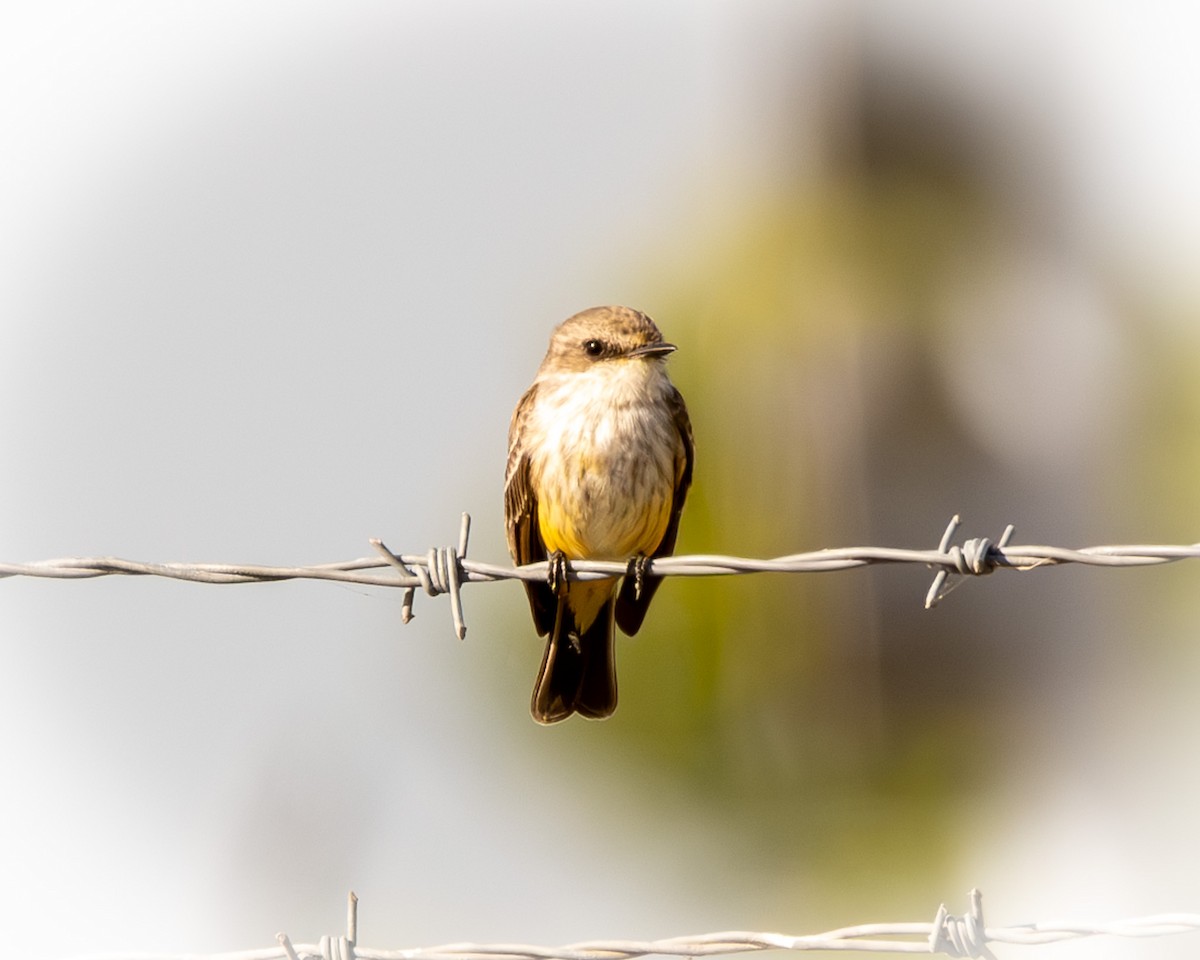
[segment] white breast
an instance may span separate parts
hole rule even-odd
[[[571,558],[622,559],[653,552],[661,541],[669,519],[678,457],[682,444],[667,401],[672,389],[661,364],[634,361],[599,364],[591,370],[543,380],[527,438],[531,441],[531,479],[539,506],[539,525],[548,550],[560,549]]]

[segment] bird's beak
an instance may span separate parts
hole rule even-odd
[[[626,357],[656,357],[665,356],[677,349],[676,345],[665,342],[651,342],[634,348],[626,353]]]

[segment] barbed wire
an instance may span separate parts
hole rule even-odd
[[[389,950],[357,947],[357,896],[350,892],[346,936],[323,936],[318,944],[293,944],[286,933],[277,934],[278,947],[212,955],[95,954],[76,960],[355,960],[598,960],[632,960],[643,956],[710,957],[770,950],[828,952],[859,951],[866,952],[941,955],[960,959],[997,960],[989,945],[997,943],[1031,946],[1098,936],[1141,938],[1165,936],[1200,931],[1200,913],[1172,913],[1100,923],[1056,922],[1030,923],[1007,927],[989,927],[984,923],[981,892],[969,891],[969,912],[961,917],[951,915],[944,904],[940,906],[932,922],[876,923],[839,928],[822,933],[798,936],[732,931],[650,941],[598,940],[550,948],[531,945],[458,943],[435,947]]]
[[[925,598],[925,608],[932,608],[966,577],[987,575],[998,569],[1027,570],[1070,563],[1109,567],[1139,567],[1200,558],[1200,543],[1185,545],[1107,545],[1074,549],[1040,545],[1010,545],[1014,527],[1010,523],[996,542],[984,537],[965,540],[961,545],[951,544],[961,522],[957,515],[952,518],[935,550],[876,547],[833,548],[766,559],[716,555],[691,555],[627,561],[544,561],[514,568],[467,559],[470,515],[463,513],[458,546],[435,547],[423,554],[394,554],[379,538],[368,541],[380,556],[305,567],[202,563],[146,563],[111,557],[76,557],[21,563],[0,563],[0,578],[20,576],[45,578],[82,579],[114,575],[153,576],[198,582],[227,584],[308,579],[405,589],[401,620],[410,622],[417,587],[431,596],[448,593],[457,637],[463,639],[466,633],[461,597],[462,584],[514,579],[533,581],[564,576],[572,580],[592,580],[624,575],[697,576],[826,572],[851,569],[876,564],[918,563],[937,571]]]

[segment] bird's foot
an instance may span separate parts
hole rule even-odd
[[[565,554],[559,549],[551,553],[548,558],[548,569],[547,582],[553,593],[557,596],[564,595],[568,584],[566,560]]]
[[[644,555],[640,554],[630,560],[628,575],[634,576],[634,594],[635,600],[640,598],[644,586],[646,575],[646,570],[649,563],[649,558]]]

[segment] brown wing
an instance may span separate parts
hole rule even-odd
[[[682,451],[676,462],[676,476],[669,522],[662,540],[651,556],[659,557],[672,555],[675,545],[680,517],[692,479],[694,452],[693,435],[685,403],[678,390],[674,390],[669,402],[675,423],[680,435]],[[633,635],[640,629],[650,602],[662,578],[653,576],[645,576],[638,596],[634,577],[625,577],[616,604],[616,622],[626,634]]]
[[[514,411],[509,432],[509,449],[505,482],[505,516],[508,545],[515,564],[519,566],[547,559],[547,552],[539,534],[537,501],[530,482],[530,460],[523,452],[525,448],[523,433],[528,417],[527,412],[537,391],[536,384],[524,394]],[[557,599],[546,581],[523,581],[528,596],[535,625],[539,636],[545,635],[553,628],[557,609]]]

